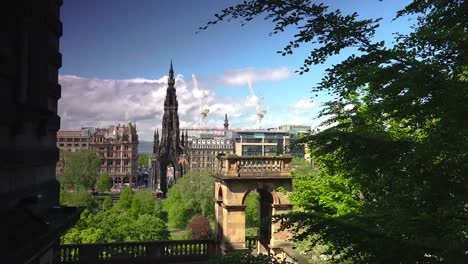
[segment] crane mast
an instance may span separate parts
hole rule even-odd
[[[256,111],[257,121],[257,129],[260,129],[262,125],[262,121],[265,115],[266,115],[266,111],[264,101],[264,97],[262,96],[259,100],[257,99]],[[250,92],[253,97],[257,97],[256,96],[254,93],[250,79],[248,81],[248,85]]]
[[[207,103],[207,94],[205,90],[203,89],[199,89],[198,83],[196,79],[195,74],[192,74],[192,78],[194,86],[197,91],[201,91],[202,95],[202,100],[200,109],[201,121],[201,127],[206,127],[206,119],[209,112],[209,109]]]

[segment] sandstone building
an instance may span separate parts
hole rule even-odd
[[[99,154],[102,160],[100,171],[101,173],[106,172],[110,175],[112,180],[111,185],[113,189],[119,189],[125,186],[129,186],[133,187],[137,184],[138,170],[138,165],[137,161],[138,155],[138,137],[135,124],[130,123],[126,124],[120,124],[106,128],[85,127],[77,131],[57,131],[57,146],[60,150],[60,158],[56,168],[57,176],[63,175],[64,163],[64,157],[67,152],[73,152],[80,149],[89,149]]]
[[[216,168],[218,154],[234,154],[234,146],[233,135],[234,131],[230,130],[226,113],[225,117],[223,129],[209,129],[205,128],[193,129],[186,129],[187,137],[187,148],[190,164],[190,169],[197,169],[208,168],[212,170]]]

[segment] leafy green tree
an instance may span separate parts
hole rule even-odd
[[[113,204],[111,196],[105,196],[102,202],[102,205],[101,206],[103,210],[108,210],[112,208]]]
[[[190,171],[177,181],[168,191],[167,197],[163,203],[164,210],[167,211],[168,215],[169,226],[176,228],[185,228],[189,220],[196,215],[200,215],[208,218],[209,219],[214,219],[213,200],[214,179],[211,175],[211,171],[207,170],[194,170]]]
[[[133,202],[134,192],[131,188],[124,188],[120,194],[120,197],[117,203],[116,204],[116,208],[126,210],[131,208]]]
[[[159,240],[165,240],[169,239],[169,232],[166,225],[167,219],[166,213],[162,211],[162,207],[161,202],[153,196],[151,192],[145,191],[134,193],[130,188],[122,192],[118,203],[113,206],[109,197],[109,204],[104,211],[91,211],[87,209],[83,212],[77,225],[70,229],[62,238],[62,243],[68,244],[73,243],[98,243],[121,242]]]
[[[316,243],[326,243],[331,253],[339,257],[338,261],[350,260],[355,263],[455,263],[465,257],[467,237],[466,195],[468,191],[466,172],[468,168],[468,124],[465,120],[468,112],[468,99],[467,6],[466,1],[456,0],[413,1],[395,15],[397,20],[410,16],[416,18],[412,33],[395,35],[394,45],[373,39],[380,19],[359,19],[358,14],[343,15],[339,10],[330,10],[325,4],[316,4],[311,1],[285,1],[251,0],[222,10],[208,25],[241,17],[245,23],[260,15],[274,22],[273,35],[291,28],[298,30],[294,38],[280,53],[284,55],[290,54],[301,45],[314,44],[299,73],[307,72],[314,65],[323,63],[331,56],[339,53],[344,49],[353,50],[354,54],[328,69],[321,82],[313,89],[313,93],[328,92],[334,96],[326,105],[320,116],[329,117],[323,124],[326,128],[302,140],[309,144],[314,161],[321,171],[316,176],[295,183],[295,202],[303,209],[286,215],[283,223],[294,230],[298,239],[310,238],[313,234]]]
[[[259,215],[259,196],[258,192],[251,192],[247,197],[245,202],[246,206],[245,213],[246,211],[246,227],[250,228],[255,227],[259,228],[259,220],[260,222]]]
[[[151,159],[151,154],[149,154],[143,153],[145,154],[139,154],[138,159],[138,166],[141,167],[148,167],[148,162],[149,164],[148,160]]]
[[[110,191],[110,184],[111,178],[109,174],[105,172],[100,174],[97,183],[97,188],[99,192],[103,192]]]
[[[73,152],[69,152],[66,156],[64,171],[63,175],[59,179],[60,183],[65,189],[76,190],[82,189],[86,190],[90,190],[94,188],[96,184],[98,174],[100,169],[101,159],[98,154],[94,152],[89,150],[84,149]]]

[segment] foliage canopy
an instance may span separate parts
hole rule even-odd
[[[58,179],[63,187],[68,190],[78,190],[82,189],[86,190],[90,190],[94,188],[96,184],[101,162],[101,159],[98,154],[90,150],[82,149],[74,152],[70,152],[66,153],[65,160],[64,174]]]
[[[326,243],[332,255],[358,263],[392,263],[441,262],[452,263],[466,257],[468,221],[466,210],[467,197],[468,145],[468,55],[466,51],[468,37],[467,2],[460,0],[414,0],[396,15],[395,20],[407,16],[416,17],[412,32],[408,34],[396,34],[393,44],[375,40],[374,35],[381,19],[360,19],[357,13],[345,15],[338,10],[330,10],[326,5],[300,0],[285,1],[251,0],[223,9],[207,26],[226,20],[241,19],[243,24],[260,15],[274,23],[273,35],[291,28],[298,30],[293,40],[279,53],[286,56],[301,45],[311,45],[311,51],[299,71],[300,75],[345,49],[353,49],[355,53],[327,70],[321,81],[313,88],[312,93],[327,92],[333,95],[333,99],[326,103],[321,115],[329,118],[323,124],[324,129],[302,140],[311,147],[314,161],[320,170],[314,177],[308,172],[302,172],[304,176],[295,183],[296,193],[293,200],[302,210],[293,212],[283,218],[285,227],[293,228],[299,240],[314,236],[315,243]]]
[[[167,196],[163,203],[164,205],[164,210],[168,212],[169,227],[174,228],[185,228],[189,220],[196,215],[200,215],[212,220],[214,219],[213,201],[214,179],[211,174],[211,170],[191,170],[177,181],[168,191]]]
[[[79,222],[62,237],[62,243],[66,244],[79,243],[99,243],[122,242],[144,241],[157,240],[167,240],[169,237],[169,232],[166,225],[167,219],[166,213],[162,211],[162,205],[160,200],[155,198],[151,191],[147,190],[142,190],[135,193],[130,189],[126,189],[127,191],[121,193],[120,200],[113,206],[108,204],[110,200],[109,198],[104,207],[109,208],[103,211],[92,212],[87,209],[82,213]]]

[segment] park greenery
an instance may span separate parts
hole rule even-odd
[[[310,53],[297,72],[303,74],[345,50],[353,54],[327,69],[322,79],[312,90],[314,95],[329,93],[332,99],[324,104],[324,108],[319,117],[327,118],[321,129],[300,141],[309,145],[315,166],[309,170],[298,169],[295,173],[293,202],[297,209],[281,218],[282,226],[293,231],[297,240],[310,242],[312,246],[321,245],[330,262],[373,263],[454,263],[466,257],[468,218],[466,212],[467,193],[468,149],[468,55],[466,51],[468,36],[467,3],[462,0],[413,0],[395,15],[395,19],[412,19],[412,31],[407,34],[395,32],[393,44],[378,39],[374,36],[381,19],[361,19],[357,13],[346,14],[310,0],[277,1],[265,0],[250,0],[225,8],[201,30],[220,22],[241,19],[243,25],[257,17],[273,21],[273,35],[288,30],[297,31],[292,40],[279,53],[284,56],[291,54],[301,46],[310,48]],[[385,9],[385,1],[374,1]]]
[[[97,190],[100,192],[106,192],[110,191],[111,182],[111,178],[109,174],[106,172],[99,174],[99,176],[97,182]]]
[[[138,167],[143,168],[147,168],[149,165],[149,161],[151,158],[151,154],[145,153],[138,155],[138,159],[137,164],[138,162]]]
[[[67,190],[90,190],[95,188],[100,168],[101,160],[100,156],[94,152],[86,149],[82,149],[74,152],[65,152],[64,162],[64,170],[63,174],[58,179],[62,187]]]
[[[162,209],[162,202],[154,196],[150,190],[143,190],[136,192],[129,188],[122,190],[119,201],[113,205],[109,195],[102,201],[101,210],[89,206],[81,215],[79,222],[62,237],[62,243],[68,244],[79,243],[99,243],[122,242],[147,241],[156,240],[165,240],[169,239],[169,232],[167,226],[167,214]]]
[[[214,188],[214,179],[212,176],[211,170],[199,169],[201,170],[191,170],[182,177],[168,190],[167,197],[163,202],[163,208],[168,214],[168,224],[170,228],[177,229],[185,229],[189,221],[196,216],[203,216],[212,221],[214,220],[214,206],[213,202]]]

